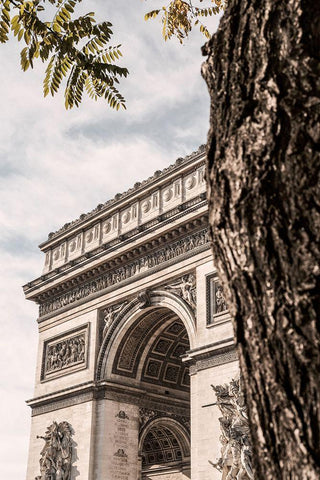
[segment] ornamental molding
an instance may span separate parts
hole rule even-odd
[[[81,301],[93,298],[102,291],[106,293],[116,287],[126,284],[158,271],[163,268],[201,252],[210,247],[209,232],[208,228],[193,232],[186,236],[166,244],[166,246],[155,250],[153,244],[160,245],[163,241],[161,237],[154,241],[147,243],[140,249],[138,249],[122,254],[120,258],[114,259],[99,267],[80,275],[72,280],[66,282],[59,286],[37,296],[36,299],[40,304],[39,311],[39,317],[47,317],[58,311],[69,308],[70,305],[77,305]],[[179,232],[172,231],[164,236],[164,241],[168,242],[169,238],[174,238]],[[131,261],[127,261],[135,255],[136,250],[138,250],[138,253],[145,251],[145,253]],[[199,220],[193,222],[197,225],[201,221]],[[121,266],[113,266],[120,263]],[[72,289],[71,285],[76,285]],[[62,290],[67,290],[64,294]]]
[[[120,238],[130,232],[134,234],[147,228],[160,218],[171,212],[176,213],[193,204],[195,199],[205,198],[206,184],[204,176],[205,172],[204,155],[202,157],[194,158],[193,163],[176,169],[174,175],[165,176],[157,179],[152,188],[146,185],[141,189],[137,188],[132,189],[129,195],[125,196],[120,195],[114,204],[102,205],[87,216],[82,216],[80,220],[67,225],[66,229],[57,233],[57,235],[51,235],[49,239],[39,246],[45,254],[45,259],[43,273],[46,274],[75,260],[84,255],[89,254],[96,249]]]
[[[44,272],[42,276],[30,282],[23,286],[25,295],[37,302],[37,294],[32,295],[32,292],[36,292],[39,288],[49,284],[54,280],[55,281],[74,271],[86,266],[94,260],[98,260],[119,250],[119,247],[123,248],[131,245],[133,241],[144,239],[145,235],[155,232],[159,228],[169,225],[187,215],[205,207],[207,203],[205,200],[205,193],[183,204],[180,204],[175,208],[166,213],[159,216],[148,223],[142,226],[117,237],[109,242],[98,245],[91,250],[86,252],[82,255],[67,262],[47,272]],[[195,227],[195,222],[208,225],[207,213],[204,211],[204,216],[187,222],[179,226],[175,231],[177,236],[177,229],[180,233],[186,230],[191,229]],[[166,234],[159,237],[160,241],[165,241]],[[171,231],[167,233],[171,236]]]
[[[189,406],[180,401],[178,402],[166,397],[161,398],[157,395],[156,399],[152,397],[152,394],[146,394],[146,392],[136,389],[128,393],[128,388],[125,386],[111,385],[113,384],[102,385],[98,383],[87,382],[83,384],[78,385],[79,389],[75,391],[70,387],[54,393],[54,398],[52,394],[32,399],[27,402],[32,410],[32,417],[52,412],[95,400],[103,401],[105,399],[134,405],[151,410],[155,410],[163,413],[170,412],[170,415],[176,415],[184,418],[188,418],[189,413]]]
[[[190,360],[190,364],[189,369],[190,375],[194,375],[199,371],[233,362],[238,361],[238,354],[234,345],[230,345],[232,346],[225,347],[215,351],[208,352],[204,354],[199,355],[199,359]]]

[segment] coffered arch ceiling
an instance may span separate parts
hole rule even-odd
[[[183,459],[183,451],[180,439],[170,427],[163,425],[158,425],[150,429],[146,435],[142,447],[142,468],[154,465],[160,465],[175,462],[181,462]]]
[[[112,374],[137,380],[144,384],[161,386],[165,388],[177,389],[183,392],[189,392],[189,376],[188,367],[182,363],[181,357],[190,347],[188,334],[182,321],[174,312],[167,308],[159,307],[145,312],[134,324],[130,326],[119,344],[113,363]]]

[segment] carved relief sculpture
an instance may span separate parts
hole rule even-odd
[[[74,372],[80,369],[86,368],[87,364],[87,349],[89,328],[89,324],[86,324],[62,335],[45,340],[43,348],[43,356],[41,374],[41,380],[44,381],[50,380],[66,374]]]
[[[103,314],[103,318],[104,324],[102,338],[104,338],[115,319],[127,303],[128,302],[125,302],[120,305],[115,305],[105,308],[102,313]]]
[[[222,480],[253,480],[252,463],[252,450],[251,446],[247,411],[245,404],[240,380],[232,380],[229,385],[224,385],[212,386],[217,396],[217,404],[222,414],[222,418],[219,418],[221,430],[220,440],[222,444],[221,452],[221,456],[216,463],[210,462],[215,468],[222,472]]]
[[[151,420],[158,418],[169,418],[173,419],[177,421],[186,428],[189,433],[190,431],[190,418],[185,416],[178,415],[171,412],[165,412],[165,415],[163,412],[155,410],[149,408],[141,407],[139,410],[139,415],[140,433],[146,424]]]
[[[206,291],[207,313],[207,325],[222,323],[229,319],[229,311],[227,303],[224,289],[219,280],[217,273],[214,273],[206,276]]]
[[[194,274],[183,275],[178,281],[170,285],[166,286],[166,289],[170,290],[177,293],[179,295],[194,309],[196,308],[196,280]]]
[[[221,313],[227,310],[228,309],[224,294],[223,287],[219,284],[217,284],[215,293],[216,313]]]
[[[149,291],[146,289],[138,293],[138,295],[139,307],[142,309],[150,306],[151,302]]]
[[[81,335],[64,340],[61,341],[53,345],[48,346],[46,360],[46,373],[50,373],[57,370],[60,370],[65,367],[73,365],[77,363],[84,362],[85,358],[85,337],[83,333]]]
[[[141,429],[145,426],[148,421],[156,417],[158,414],[159,413],[154,410],[150,409],[141,407],[139,410],[139,417],[140,429]]]
[[[37,438],[41,438],[46,442],[41,451],[40,466],[40,471],[41,475],[36,477],[35,480],[71,480],[72,452],[72,429],[69,423],[64,421],[59,423],[54,422],[48,427],[44,436],[37,436]]]

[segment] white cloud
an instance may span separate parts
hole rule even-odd
[[[126,189],[198,147],[206,138],[209,113],[209,99],[204,82],[200,76],[202,37],[195,33],[183,48],[175,41],[164,44],[161,38],[161,27],[158,22],[144,22],[143,13],[155,6],[149,2],[129,1],[105,2],[83,2],[81,9],[99,10],[99,17],[110,19],[115,26],[116,35],[113,44],[122,43],[123,63],[131,72],[129,78],[121,83],[120,89],[128,100],[128,110],[116,113],[100,102],[94,103],[86,100],[80,110],[64,111],[62,93],[53,99],[42,99],[42,84],[43,66],[37,66],[33,72],[22,73],[19,69],[19,46],[13,43],[0,46],[1,118],[0,141],[0,225],[1,229],[0,250],[2,270],[0,303],[2,315],[0,327],[1,369],[1,398],[0,477],[9,480],[17,480],[25,476],[29,435],[29,412],[23,401],[32,396],[37,342],[36,306],[24,300],[21,285],[41,274],[43,259],[36,246],[52,231]]]

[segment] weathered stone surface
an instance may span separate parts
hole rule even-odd
[[[320,300],[319,280],[320,240],[319,191],[320,90],[319,69],[319,2],[299,0],[231,0],[216,35],[205,46],[204,53],[209,56],[202,69],[211,97],[210,130],[208,140],[209,221],[212,227],[214,260],[228,295],[228,305],[232,313],[247,401],[253,441],[256,475],[258,479],[316,479],[320,477],[320,449],[319,436],[320,414],[319,353],[320,337],[318,317]]]

